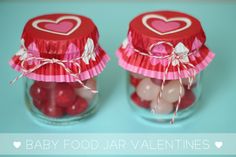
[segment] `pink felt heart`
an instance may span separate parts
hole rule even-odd
[[[160,35],[165,35],[179,32],[189,28],[190,27],[192,23],[190,19],[183,17],[167,18],[163,16],[155,14],[148,14],[144,16],[143,15],[142,21],[145,27],[152,31],[153,32]]]
[[[163,33],[178,29],[180,26],[180,24],[178,22],[174,21],[165,21],[157,19],[155,21],[154,19],[151,23],[151,26],[156,30]]]
[[[70,31],[73,27],[73,23],[69,21],[62,21],[58,23],[49,23],[49,22],[45,24],[45,28],[49,30],[62,33],[66,33]]]
[[[39,30],[42,31],[53,34],[62,35],[69,35],[73,33],[74,31],[78,29],[81,23],[81,19],[79,17],[73,16],[62,16],[55,20],[47,19],[41,19],[35,20],[32,24],[32,25],[34,28]]]

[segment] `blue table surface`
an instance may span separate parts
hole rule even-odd
[[[235,47],[236,45],[236,3],[232,1],[157,1],[152,0],[146,1],[134,1],[130,0],[112,1],[105,0],[97,1],[90,0],[76,1],[46,1],[14,0],[12,1],[0,1],[0,8],[0,77],[0,133],[105,133],[236,133],[236,59]],[[9,85],[9,81],[19,75],[9,67],[8,61],[13,54],[19,49],[21,33],[25,24],[28,19],[41,14],[52,13],[58,12],[73,13],[85,15],[93,19],[97,25],[100,32],[100,42],[111,58],[111,60],[104,71],[99,77],[100,89],[100,107],[97,113],[88,119],[83,121],[76,125],[59,127],[45,125],[38,122],[28,113],[24,104],[23,91],[23,82],[21,79],[12,86]],[[200,19],[207,36],[207,44],[216,55],[215,60],[205,69],[203,80],[203,90],[199,105],[201,105],[200,109],[188,120],[182,123],[173,125],[158,125],[146,122],[134,114],[128,104],[126,92],[126,72],[117,65],[117,59],[115,55],[116,50],[126,36],[129,21],[134,17],[142,12],[154,10],[164,10],[162,9],[176,10],[188,13]]]

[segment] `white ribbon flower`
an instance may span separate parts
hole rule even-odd
[[[188,48],[184,46],[184,44],[180,42],[180,43],[177,44],[173,51],[173,53],[175,53],[175,55],[173,55],[172,61],[172,65],[175,66],[179,64],[179,62],[184,63],[188,63],[189,61],[188,55],[189,51],[189,49]]]
[[[128,45],[129,41],[128,38],[125,38],[125,39],[122,44],[122,48],[125,49]]]
[[[22,46],[19,51],[14,55],[19,56],[20,56],[19,59],[20,61],[21,59],[21,61],[26,59],[27,57],[27,53],[24,42],[24,39],[21,39],[21,46]]]
[[[92,39],[90,38],[88,38],[86,44],[84,48],[84,51],[82,56],[82,60],[87,64],[89,64],[89,60],[91,59],[95,61],[96,59],[96,54],[94,48],[94,43]]]

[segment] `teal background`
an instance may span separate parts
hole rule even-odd
[[[114,1],[105,0],[95,1],[96,0],[61,1],[11,0],[7,1],[0,1],[0,89],[0,133],[77,133],[81,132],[86,133],[236,133],[236,64],[235,60],[236,56],[235,48],[236,36],[236,1],[170,1],[160,1],[148,0],[142,1],[126,0]],[[56,12],[75,13],[85,15],[93,19],[97,25],[100,32],[100,42],[111,58],[111,60],[104,71],[100,76],[100,107],[98,112],[90,118],[76,125],[59,127],[45,125],[38,122],[27,112],[24,104],[23,93],[23,80],[20,80],[10,87],[9,81],[19,75],[8,66],[8,61],[13,54],[19,49],[21,32],[28,19],[41,14],[52,13]],[[188,120],[182,123],[172,125],[158,125],[147,122],[134,115],[128,104],[126,93],[126,74],[124,70],[117,66],[117,60],[115,56],[115,51],[126,36],[129,21],[134,17],[142,12],[161,9],[176,10],[188,13],[200,19],[207,36],[207,44],[216,55],[214,61],[209,65],[205,71],[203,81],[203,90],[201,99],[199,103],[200,109]]]

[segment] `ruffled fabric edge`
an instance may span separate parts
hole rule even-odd
[[[51,63],[41,67],[33,72],[23,76],[33,80],[49,82],[75,82],[76,80],[73,76],[69,75],[63,68],[63,67],[57,64]],[[85,64],[81,59],[78,63],[79,63],[81,67],[81,71],[79,74],[77,67],[68,63],[67,66],[71,69],[73,73],[78,73],[78,77],[81,81],[89,79],[94,77],[98,75],[103,71],[106,66],[107,63],[110,59],[110,57],[106,54],[104,50],[99,47],[98,53],[97,51],[95,60],[89,60],[89,64]],[[10,61],[9,63],[12,68],[17,71],[22,73],[23,71],[21,65],[22,60],[19,58],[23,56],[22,55],[20,56],[14,55]],[[31,65],[27,63],[26,67],[30,68],[33,64],[34,65],[38,63],[31,63]]]
[[[131,72],[140,74],[145,76],[148,77],[159,79],[163,79],[164,77],[168,80],[173,80],[181,78],[185,78],[193,76],[193,68],[187,65],[186,64],[187,69],[182,66],[180,66],[180,75],[179,75],[177,66],[172,66],[171,64],[166,75],[165,70],[167,67],[167,61],[164,59],[155,59],[160,61],[155,65],[152,64],[150,57],[142,55],[137,52],[133,50],[128,50],[121,47],[116,52],[116,54],[119,60],[118,63],[120,66],[126,70]],[[192,65],[194,65],[195,73],[196,74],[205,69],[213,59],[215,55],[214,53],[209,50],[206,46],[203,46],[195,53],[189,56],[189,60]]]

